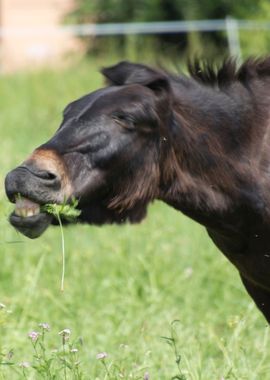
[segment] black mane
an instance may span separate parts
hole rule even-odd
[[[203,61],[196,59],[192,62],[189,62],[188,67],[189,72],[192,78],[201,83],[211,86],[221,88],[232,83],[239,82],[245,85],[248,85],[249,81],[255,78],[258,78],[266,76],[270,76],[270,56],[262,58],[250,58],[248,59],[238,67],[236,59],[230,58],[225,59],[220,65],[206,61]]]

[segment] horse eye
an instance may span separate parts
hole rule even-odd
[[[124,128],[131,130],[133,130],[135,125],[135,123],[131,116],[126,114],[120,113],[116,113],[112,115],[113,120],[114,120],[120,125]]]

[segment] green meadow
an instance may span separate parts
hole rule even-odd
[[[65,228],[66,264],[65,291],[60,291],[62,265],[60,228],[51,227],[38,240],[30,240],[17,233],[8,223],[8,216],[13,208],[6,199],[4,189],[4,175],[20,163],[39,145],[48,140],[61,122],[61,113],[68,102],[103,85],[98,69],[105,62],[79,62],[71,68],[5,76],[0,77],[1,178],[0,205],[1,209],[0,230],[0,379],[69,379],[110,380],[114,379],[169,380],[266,380],[270,379],[269,327],[246,293],[234,268],[213,245],[202,227],[164,204],[157,202],[149,207],[148,216],[141,225],[109,226],[99,227],[83,225],[76,225]],[[49,323],[49,333],[38,327],[39,323]],[[37,341],[28,332],[40,331]],[[64,329],[69,329],[68,336],[58,335]]]

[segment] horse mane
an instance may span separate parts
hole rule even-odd
[[[203,60],[196,59],[188,63],[188,70],[192,78],[201,83],[210,86],[222,88],[235,82],[239,82],[246,86],[248,85],[249,81],[255,78],[261,78],[266,76],[270,76],[270,56],[260,58],[250,58],[248,59],[238,67],[236,59],[232,58],[226,58],[220,65]]]

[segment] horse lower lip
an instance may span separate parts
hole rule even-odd
[[[33,239],[39,237],[47,228],[50,224],[52,220],[52,216],[45,213],[39,213],[39,214],[27,217],[23,217],[16,215],[14,211],[10,216],[9,220],[13,227],[26,236]]]
[[[30,215],[26,216],[25,214],[24,216],[18,215],[15,211],[10,214],[10,220],[14,221],[14,223],[22,224],[33,223],[36,221],[38,221],[43,214],[44,216],[44,213],[39,213],[34,215]]]

